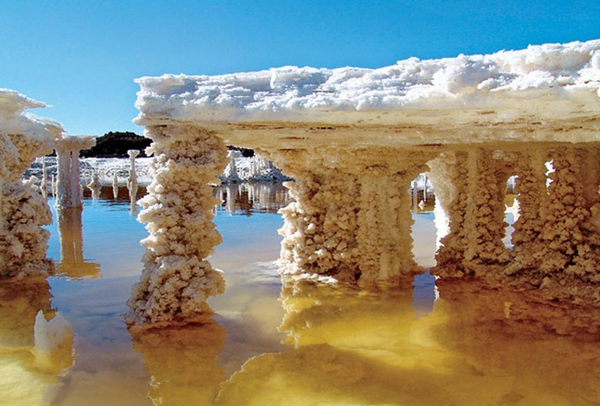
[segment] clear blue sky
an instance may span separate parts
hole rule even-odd
[[[137,114],[134,103],[138,86],[132,81],[137,77],[167,73],[216,74],[258,70],[287,65],[336,68],[344,66],[381,67],[412,56],[424,59],[525,48],[530,44],[581,41],[600,38],[600,0],[538,0],[522,1],[500,0],[319,0],[145,0],[0,0],[0,88],[13,89],[54,107],[32,112],[60,121],[71,134],[101,135],[109,131],[134,131],[141,134],[143,130],[130,122]]]

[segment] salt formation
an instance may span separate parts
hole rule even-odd
[[[96,200],[99,199],[102,187],[99,176],[97,172],[94,172],[91,179],[90,183],[86,186],[89,188],[92,193],[92,199]]]
[[[56,141],[54,147],[58,157],[58,179],[56,185],[57,192],[56,197],[56,207],[62,208],[73,207],[82,207],[82,193],[80,181],[79,156],[79,152],[83,149],[88,149],[95,145],[95,138],[91,136],[70,136],[64,137]]]
[[[136,104],[141,114],[135,121],[150,128],[149,136],[160,140],[161,153],[168,154],[177,141],[187,142],[188,134],[209,134],[204,149],[220,138],[227,144],[254,149],[297,180],[290,186],[296,200],[284,212],[282,258],[290,264],[289,273],[365,283],[404,278],[419,270],[411,256],[409,183],[421,172],[428,172],[439,199],[440,224],[449,232],[442,240],[436,272],[442,276],[485,275],[503,283],[530,286],[576,301],[585,298],[600,303],[597,293],[599,257],[597,218],[598,164],[594,162],[595,146],[585,150],[598,139],[600,104],[600,40],[532,46],[524,50],[423,61],[413,58],[376,70],[355,68],[323,69],[284,67],[265,71],[216,76],[167,75],[137,79],[141,87]],[[519,200],[521,211],[513,237],[514,251],[508,251],[501,241],[504,234],[504,193],[509,175],[520,175]],[[542,147],[543,160],[556,160],[557,174],[545,200],[535,154],[541,142],[549,143]],[[169,196],[181,205],[189,205],[196,197],[194,180]],[[172,189],[167,176],[153,184],[154,190]],[[143,313],[149,302],[133,300],[133,308]],[[177,215],[172,227],[187,228],[182,216]],[[151,240],[165,247],[175,244],[172,240],[157,240],[151,233]],[[224,153],[214,157],[225,167],[227,160]],[[535,201],[547,201],[539,214]]]
[[[116,199],[118,198],[119,186],[118,177],[116,173],[113,176],[112,186],[113,190],[113,198]]]
[[[11,276],[31,272],[38,272],[49,267],[49,263],[45,260],[49,232],[40,227],[51,223],[51,214],[43,196],[29,185],[23,184],[21,180],[23,172],[29,167],[36,156],[42,156],[51,152],[55,138],[59,137],[63,131],[61,124],[25,113],[25,109],[45,107],[44,104],[28,98],[14,91],[4,89],[0,89],[0,259],[0,276]]]
[[[50,285],[44,275],[31,275],[26,278],[15,278],[4,280],[0,287],[0,351],[2,358],[0,365],[0,390],[2,394],[1,403],[8,405],[31,405],[52,404],[63,384],[60,378],[67,368],[73,364],[72,339],[72,333],[66,323],[60,323],[65,329],[45,328],[39,317],[46,319],[61,318],[57,311],[51,307]],[[65,337],[70,336],[70,340],[49,340],[52,332],[65,332]],[[65,345],[49,345],[60,343]],[[56,322],[50,323],[57,327]]]
[[[46,198],[48,197],[48,192],[47,187],[48,181],[47,174],[45,157],[43,157],[42,160],[42,178],[41,183],[40,190],[45,199]]]
[[[144,257],[144,269],[139,283],[134,286],[129,304],[132,310],[131,322],[143,324],[193,317],[208,310],[206,299],[210,296],[222,293],[224,289],[224,280],[220,271],[214,269],[205,259],[222,239],[213,225],[213,208],[218,201],[213,197],[211,183],[215,182],[227,163],[225,143],[212,133],[187,126],[171,127],[155,126],[147,128],[146,135],[154,141],[147,151],[155,155],[150,166],[155,174],[154,180],[148,187],[146,196],[138,202],[144,209],[139,215],[139,221],[148,223],[146,227],[151,236],[141,241],[146,250]]]
[[[35,358],[34,363],[37,368],[48,373],[58,374],[62,371],[72,366],[73,362],[73,332],[70,325],[59,312],[55,312],[50,320],[48,320],[41,309],[35,317],[34,332],[34,344],[33,353]]]
[[[135,164],[135,158],[139,155],[140,151],[138,150],[128,150],[127,152],[130,158],[130,171],[129,176],[127,180],[127,187],[129,192],[131,213],[135,213],[137,210],[136,202],[138,190],[138,185],[136,169]]]

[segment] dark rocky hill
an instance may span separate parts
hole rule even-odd
[[[88,150],[81,151],[80,156],[85,157],[128,157],[127,152],[129,150],[140,150],[140,156],[145,158],[145,148],[149,146],[152,141],[149,139],[131,132],[110,132],[96,139],[96,146]]]

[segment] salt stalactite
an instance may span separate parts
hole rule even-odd
[[[135,164],[135,158],[139,155],[140,151],[138,150],[128,150],[127,152],[130,158],[130,167],[129,176],[127,180],[127,185],[129,193],[130,201],[130,209],[132,214],[137,213],[137,205],[136,205],[138,189],[138,185],[136,169]]]
[[[84,149],[88,149],[94,146],[96,142],[95,138],[90,136],[69,136],[56,140],[54,147],[57,153],[58,165],[58,179],[56,185],[57,192],[56,197],[56,207],[82,207],[82,192],[80,180],[79,152]]]
[[[90,182],[87,186],[90,190],[92,193],[92,199],[96,200],[99,199],[101,191],[102,186],[98,173],[94,171]]]
[[[148,186],[148,194],[138,202],[143,208],[138,217],[139,221],[147,223],[146,228],[151,235],[141,242],[146,250],[143,260],[144,268],[139,282],[132,288],[132,295],[128,303],[131,310],[128,322],[140,325],[144,324],[188,320],[203,316],[202,312],[211,312],[206,302],[208,297],[222,293],[225,287],[222,273],[205,260],[221,240],[213,222],[213,208],[218,201],[213,195],[213,184],[218,182],[218,176],[227,164],[227,149],[222,140],[209,131],[184,125],[170,126],[149,126],[145,135],[153,139],[153,144],[146,150],[154,155],[150,167],[154,174],[153,182]]]
[[[60,262],[57,267],[58,273],[71,278],[98,278],[100,275],[100,265],[85,260],[83,256],[83,238],[82,207],[74,207],[72,208],[57,208],[57,219],[60,244]]]
[[[117,173],[115,173],[113,177],[112,185],[113,191],[113,198],[116,199],[118,198],[119,186]]]

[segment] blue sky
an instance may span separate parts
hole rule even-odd
[[[538,0],[522,1],[500,0],[372,0],[368,1],[348,0],[172,0],[0,0],[0,88],[12,89],[53,106],[33,113],[61,121],[70,134],[101,135],[109,131],[134,131],[140,134],[144,130],[130,122],[138,114],[134,106],[137,89],[134,78],[168,73],[217,74],[258,70],[287,65],[335,68],[343,66],[382,67],[413,56],[425,59],[526,48],[529,44],[581,41],[600,38],[600,0]]]

